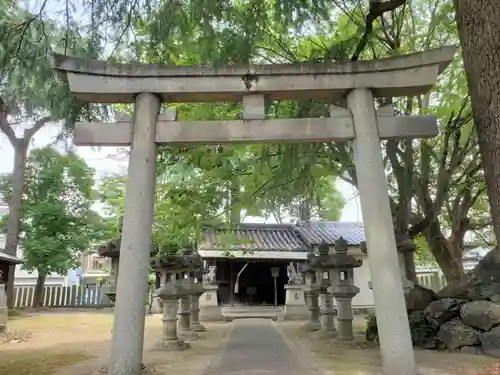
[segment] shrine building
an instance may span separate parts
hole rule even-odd
[[[318,245],[325,243],[333,247],[336,241],[341,237],[348,242],[350,254],[364,260],[363,265],[354,270],[354,284],[360,288],[360,293],[354,297],[352,304],[356,310],[374,307],[372,291],[369,287],[370,275],[366,253],[362,252],[360,245],[365,239],[363,224],[359,222],[312,221],[307,223],[289,224],[275,224],[243,223],[231,230],[223,227],[206,227],[198,245],[198,252],[209,266],[216,266],[216,282],[218,286],[218,301],[221,306],[242,305],[285,305],[285,286],[288,282],[287,267],[292,261],[295,269],[300,272],[306,260],[307,253],[316,249]],[[273,272],[276,279],[276,296],[275,291]],[[233,239],[236,244],[227,244]]]

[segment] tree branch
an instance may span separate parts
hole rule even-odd
[[[488,221],[484,222],[469,222],[466,229],[474,231],[476,230],[483,229],[492,225],[492,221]]]
[[[29,142],[34,135],[39,130],[45,125],[51,121],[52,121],[52,117],[50,116],[46,116],[36,121],[33,127],[29,128],[24,131],[24,139]]]
[[[19,139],[17,138],[13,129],[10,125],[6,120],[5,117],[0,114],[0,129],[7,137],[8,138],[10,143],[15,147],[19,141]]]
[[[407,1],[405,0],[393,0],[385,1],[381,2],[380,0],[371,0],[370,3],[369,13],[367,15],[365,19],[365,30],[360,40],[357,45],[354,53],[352,57],[351,56],[351,61],[357,61],[360,55],[366,46],[371,35],[373,31],[373,25],[374,21],[384,13],[393,10],[402,5]]]
[[[5,102],[1,96],[0,99],[0,131],[1,131],[6,135],[9,140],[10,143],[15,147],[19,141],[19,139],[17,138],[13,129],[9,123],[7,119],[8,113],[8,106]]]

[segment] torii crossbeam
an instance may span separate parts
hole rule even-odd
[[[215,121],[177,121],[176,111],[172,109],[158,116],[155,139],[156,144],[214,144],[237,143],[254,143],[321,142],[344,141],[353,140],[355,136],[354,125],[351,112],[347,109],[332,106],[330,117],[319,118],[281,119],[254,119]],[[424,138],[435,137],[438,133],[436,116],[394,116],[392,105],[377,111],[377,124],[380,140],[410,138]],[[103,123],[99,122],[89,123],[79,122],[75,124],[74,143],[80,146],[130,146],[133,138],[133,127],[132,118],[122,118],[112,123]],[[262,105],[262,117],[264,117],[264,105]]]

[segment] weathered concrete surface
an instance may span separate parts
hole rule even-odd
[[[132,64],[113,64],[92,60],[54,55],[53,67],[64,75],[69,83],[71,91],[82,101],[107,103],[133,103],[137,93],[150,92],[158,95],[165,101],[178,102],[233,101],[241,101],[243,95],[251,93],[265,94],[273,100],[327,99],[331,101],[344,96],[349,91],[355,88],[372,88],[375,96],[392,97],[422,94],[426,92],[435,84],[437,75],[441,73],[452,60],[456,51],[456,46],[450,46],[424,52],[372,61],[359,61],[346,63],[302,64],[231,66],[221,68],[199,67],[186,67]]]
[[[349,93],[347,99],[348,105],[352,112],[356,130],[356,137],[353,143],[354,156],[360,194],[361,206],[368,248],[368,258],[373,290],[383,368],[385,375],[413,375],[417,374],[399,265],[396,243],[388,194],[388,187],[383,165],[379,136],[377,129],[377,122],[372,95],[368,89],[356,89]]]
[[[275,323],[269,320],[254,319],[233,321],[234,328],[221,356],[214,361],[202,375],[264,375],[268,374],[279,375],[318,375],[322,373],[310,364],[305,353],[299,352],[297,348],[292,348]]]
[[[155,140],[157,144],[191,144],[195,143],[208,144],[240,143],[291,142],[324,142],[353,140],[355,133],[350,111],[346,113],[337,113],[325,118],[250,120],[200,121],[172,121],[158,120]],[[133,135],[131,121],[119,121],[115,123],[93,123],[77,122],[75,126],[74,143],[80,146],[123,146],[130,145]],[[433,137],[438,134],[437,121],[436,116],[397,116],[379,115],[377,123],[380,139],[424,138]]]
[[[152,228],[155,192],[157,147],[154,142],[155,134],[155,125],[160,107],[160,102],[154,95],[145,93],[138,96],[135,107],[135,125],[133,143],[131,150],[126,191],[122,234],[120,248],[120,254],[118,280],[111,354],[109,364],[109,375],[137,375],[141,374],[145,319],[145,300],[148,287],[148,277],[150,265],[150,252],[152,237]]]
[[[249,95],[245,95],[243,98],[243,120],[262,120],[266,118],[265,111],[265,96],[261,94],[253,94]]]
[[[305,301],[304,286],[303,284],[289,284],[285,286],[286,294],[284,312],[284,320],[307,320],[308,316],[308,309],[307,305]]]

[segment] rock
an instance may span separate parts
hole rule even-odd
[[[493,356],[500,358],[500,326],[497,326],[490,331],[482,333],[480,337],[481,345],[482,343],[483,353],[485,354]]]
[[[365,318],[367,321],[367,325],[365,335],[366,340],[370,342],[376,342],[378,339],[378,330],[376,318],[375,314],[371,313],[373,314],[368,314]]]
[[[441,325],[446,322],[459,317],[461,306],[467,301],[456,299],[449,298],[446,298],[433,302],[425,308],[424,312],[428,321],[435,330],[438,330]]]
[[[463,323],[472,327],[485,331],[489,331],[491,328],[500,324],[500,305],[489,301],[474,301],[462,305],[460,315]]]
[[[443,342],[450,350],[455,350],[464,346],[472,346],[476,345],[480,343],[480,333],[472,327],[467,326],[460,321],[460,319],[455,319],[444,323],[440,328],[437,336],[439,341]]]
[[[424,311],[415,311],[409,315],[409,322],[412,340],[412,341],[415,346],[419,346],[425,349],[437,349],[437,344],[436,331],[432,327],[426,317]]]
[[[463,299],[471,301],[476,300],[484,300],[499,297],[494,297],[500,294],[500,272],[497,271],[500,269],[500,251],[496,249],[487,253],[486,255],[473,270],[468,272],[463,280],[448,285],[439,292],[438,296],[442,298],[452,298]]]
[[[460,348],[460,352],[464,354],[477,355],[482,355],[483,353],[481,346],[464,346]]]
[[[424,287],[419,285],[415,285],[414,288],[405,296],[407,309],[409,312],[418,311],[422,311],[431,303],[439,299],[436,293],[430,289]]]
[[[500,294],[496,294],[490,297],[490,299],[491,301],[495,303],[499,303],[500,305]]]

